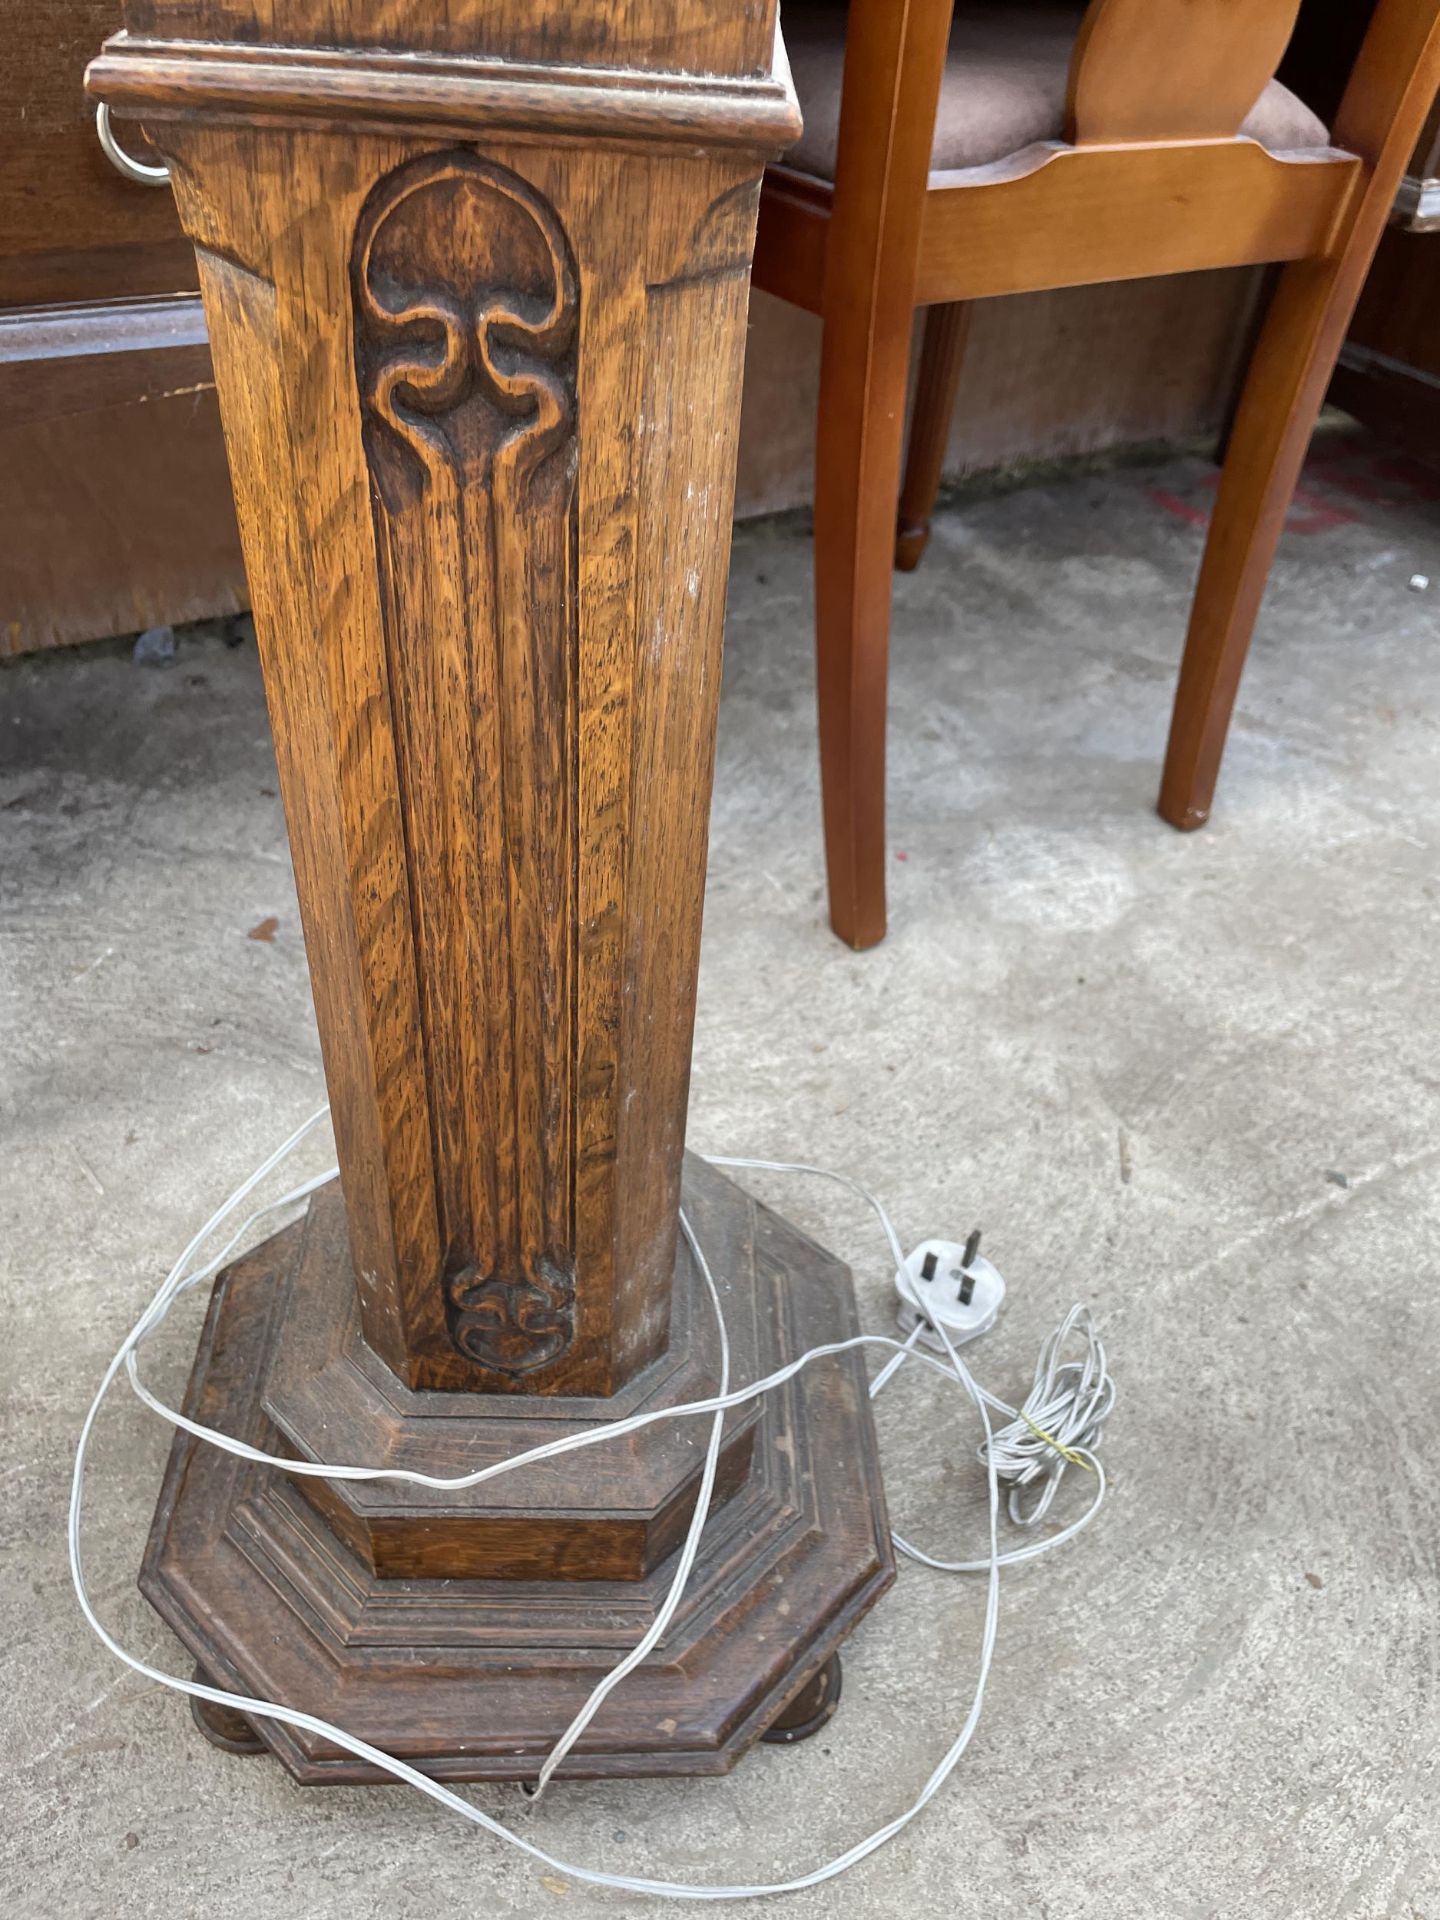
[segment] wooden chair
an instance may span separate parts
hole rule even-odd
[[[1159,804],[1171,825],[1190,830],[1207,819],[1236,688],[1273,553],[1327,381],[1397,186],[1440,80],[1440,0],[1380,0],[1331,131],[1274,80],[1300,0],[1105,0],[1028,8],[1012,0],[851,0],[850,10],[794,3],[782,18],[808,128],[795,154],[765,175],[754,275],[756,285],[823,316],[815,501],[818,696],[828,878],[834,931],[859,949],[885,934],[884,761],[891,562],[917,563],[937,487],[970,301],[1025,291],[1263,262],[1285,262],[1235,418],[1185,645]],[[899,480],[914,308],[927,308],[905,492]]]

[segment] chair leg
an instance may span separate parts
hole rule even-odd
[[[1358,291],[1358,278],[1341,256],[1295,263],[1285,268],[1257,345],[1233,427],[1195,595],[1176,694],[1158,810],[1166,821],[1182,831],[1197,828],[1208,819],[1232,710],[1264,588],[1313,429]]]
[[[942,476],[944,457],[969,327],[971,304],[952,301],[927,308],[900,504],[895,547],[895,567],[910,572],[917,567],[928,542],[931,518]]]
[[[816,646],[822,796],[831,923],[838,937],[858,950],[878,943],[885,935],[885,745],[892,561],[912,318],[855,300],[826,315],[822,348],[815,493]]]

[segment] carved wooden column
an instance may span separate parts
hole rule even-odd
[[[300,1457],[461,1471],[571,1428],[713,1391],[717,1346],[708,1303],[677,1229],[742,353],[759,168],[798,128],[770,8],[680,0],[430,0],[129,0],[127,26],[90,69],[92,91],[145,121],[166,157],[198,256],[290,829],[340,1158],[341,1189],[218,1281],[190,1392],[202,1418]],[[456,1495],[289,1479],[182,1440],[174,1452],[143,1575],[145,1591],[218,1682],[309,1708],[452,1778],[527,1776],[595,1682],[652,1619],[695,1496],[705,1431],[678,1422]],[[698,1578],[666,1644],[607,1704],[566,1773],[709,1771],[726,1767],[811,1681],[892,1570],[861,1369],[831,1363],[731,1419]],[[710,1170],[685,1165],[686,1196],[723,1289],[741,1380],[853,1325],[845,1270]],[[265,1723],[256,1731],[303,1780],[365,1778],[365,1769],[325,1743]]]

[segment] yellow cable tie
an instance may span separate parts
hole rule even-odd
[[[1019,1415],[1036,1435],[1040,1439],[1069,1463],[1083,1467],[1093,1473],[1095,1469],[1092,1463],[1081,1453],[1062,1444],[1037,1424],[1022,1407]]]

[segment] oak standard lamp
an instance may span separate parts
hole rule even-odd
[[[720,1284],[740,1382],[855,1327],[845,1268],[683,1151],[743,340],[760,169],[799,127],[770,1],[718,7],[700,0],[127,0],[126,25],[89,70],[93,94],[143,121],[166,158],[199,264],[301,902],[342,1177],[299,1221],[218,1279],[187,1402],[202,1421],[294,1457],[459,1473],[565,1432],[715,1390],[717,1332],[676,1216],[682,1195]],[[142,1587],[214,1683],[310,1710],[448,1780],[528,1777],[597,1681],[653,1619],[697,1492],[707,1422],[677,1421],[456,1494],[295,1478],[178,1437],[147,1552]],[[724,1771],[765,1729],[822,1715],[838,1643],[894,1576],[863,1371],[848,1358],[807,1368],[786,1390],[728,1416],[714,1512],[686,1603],[656,1653],[612,1696],[563,1769],[570,1776]],[[304,1782],[373,1778],[365,1764],[316,1736],[206,1708],[212,1738],[268,1747]]]

